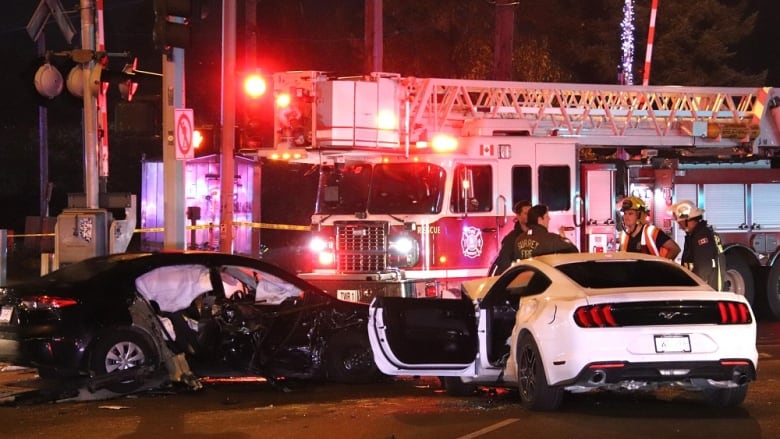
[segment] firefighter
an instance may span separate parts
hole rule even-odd
[[[651,224],[647,223],[647,218],[649,214],[649,210],[643,200],[634,196],[628,196],[621,201],[620,208],[623,220],[623,229],[619,235],[619,251],[636,252],[661,256],[673,260],[677,257],[681,250],[675,241],[665,232]]]
[[[546,205],[540,204],[532,207],[528,212],[528,224],[529,230],[524,234],[519,235],[515,244],[515,259],[524,259],[545,254],[560,253],[574,253],[578,252],[577,247],[569,240],[560,234],[552,233],[547,230],[550,221],[549,210]]]
[[[518,236],[527,232],[528,228],[527,222],[528,220],[528,212],[532,206],[531,202],[527,200],[522,200],[514,203],[513,210],[515,216],[513,229],[502,239],[501,246],[499,253],[490,268],[487,276],[494,276],[501,273],[510,266],[514,259],[515,247],[515,243]]]
[[[682,200],[672,205],[672,213],[680,228],[684,230],[686,234],[682,255],[682,264],[704,280],[713,288],[719,291],[724,291],[726,262],[720,237],[702,217],[704,210],[698,208],[691,200]]]

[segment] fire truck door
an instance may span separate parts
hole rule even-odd
[[[616,193],[616,168],[614,164],[582,164],[581,169],[581,183],[583,206],[583,223],[580,228],[583,234],[583,238],[581,242],[581,250],[585,252],[603,252],[617,250],[616,235],[615,207]]]
[[[581,207],[577,177],[577,151],[575,143],[561,143],[547,143],[535,145],[536,167],[534,186],[534,203],[546,204],[549,209],[550,219],[549,230],[553,232],[564,231],[567,237],[576,245],[580,243],[580,232],[577,227],[580,221],[578,218]]]
[[[513,144],[511,160],[499,161],[496,171],[496,186],[497,198],[503,199],[505,204],[505,215],[501,216],[502,210],[498,211],[497,223],[499,228],[499,236],[503,238],[514,226],[514,216],[513,208],[514,204],[520,201],[528,201],[533,203],[535,194],[533,180],[533,171],[535,163],[535,156],[533,151],[528,152],[528,148],[521,144]]]

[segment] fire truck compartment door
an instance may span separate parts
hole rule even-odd
[[[474,375],[478,346],[478,335],[474,307],[469,299],[422,299],[387,297],[379,297],[370,305],[368,331],[375,362],[382,372],[389,375],[456,376]]]
[[[617,246],[616,235],[615,201],[616,197],[616,167],[612,164],[584,164],[581,169],[581,191],[584,202],[584,218],[586,239],[585,248],[581,248],[582,251],[593,252],[602,252],[615,250]]]

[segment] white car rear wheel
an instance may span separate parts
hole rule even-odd
[[[531,334],[524,334],[519,341],[517,354],[518,358],[518,384],[521,402],[527,409],[541,411],[553,411],[558,409],[562,402],[564,393],[563,389],[548,385],[541,357],[537,346]]]

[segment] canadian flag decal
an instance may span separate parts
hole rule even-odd
[[[494,154],[494,145],[490,144],[485,144],[481,146],[481,148],[480,155],[485,156],[493,156]]]

